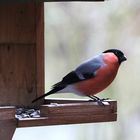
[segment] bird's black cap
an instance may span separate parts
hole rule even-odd
[[[108,52],[113,53],[118,57],[119,64],[123,63],[122,62],[127,60],[127,59],[124,55],[124,54],[121,50],[117,49],[109,49],[103,52],[104,53],[110,53]]]

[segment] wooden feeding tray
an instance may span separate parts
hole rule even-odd
[[[117,116],[116,111],[117,113],[117,106],[116,101],[107,101],[103,103],[106,105],[102,106],[97,104],[99,103],[87,100],[74,100],[56,99],[49,99],[51,100],[46,100],[46,104],[40,106],[40,117],[38,118],[27,118],[19,119],[17,125],[19,127],[25,127],[51,125],[71,124],[83,123],[100,122],[116,121]]]
[[[14,4],[8,3],[0,3],[0,20],[1,18],[0,27],[0,98],[0,139],[5,140],[11,140],[14,132],[17,127],[24,127],[39,126],[54,125],[69,124],[86,123],[101,122],[116,121],[117,114],[116,105],[117,107],[116,101],[111,101],[105,102],[105,106],[101,106],[94,102],[87,100],[74,100],[56,99],[42,100],[32,105],[31,101],[40,95],[44,94],[44,2],[35,2],[19,3],[19,2]],[[15,118],[18,107],[26,108],[30,108],[37,107],[40,112],[39,117],[21,118]]]
[[[90,100],[78,100],[54,99],[48,99],[50,100],[45,100],[45,103],[39,107],[40,115],[39,117],[33,117],[27,118],[29,117],[23,118],[19,118],[15,117],[17,108],[14,106],[10,106],[0,107],[0,138],[5,139],[3,140],[8,140],[12,139],[12,137],[16,128],[24,127],[45,126],[52,125],[73,124],[86,123],[105,122],[116,121],[117,117],[117,103],[118,102],[109,100],[105,102],[104,101],[104,106],[98,105],[98,103]],[[27,109],[25,110],[29,110],[31,109]]]

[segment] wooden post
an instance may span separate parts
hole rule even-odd
[[[44,93],[44,24],[43,26],[44,20],[44,3],[33,3],[27,2],[29,3],[23,3],[9,4],[5,3],[0,5],[0,20],[1,18],[0,27],[0,94],[1,98],[0,101],[0,105],[15,105],[30,106],[32,100],[36,97]]]
[[[0,139],[3,140],[11,140],[15,131],[17,124],[17,122],[15,118],[15,107],[9,106],[5,106],[7,107],[0,107]]]
[[[38,96],[44,93],[44,3],[30,2],[25,3],[1,3],[0,6],[0,65],[0,107],[0,140],[11,140],[17,125],[17,122],[15,118],[15,108],[11,106],[32,106],[31,101]],[[41,102],[37,105],[41,104]]]
[[[37,91],[36,97],[41,96],[43,93],[44,95],[45,90],[44,92],[44,84],[45,86],[44,79],[45,75],[44,77],[45,70],[44,72],[45,68],[44,70],[44,3],[40,3],[37,8],[36,15],[36,63],[37,67],[36,65],[37,70],[36,72],[37,76],[36,74],[37,78],[36,76],[37,81],[36,79],[37,90],[36,93]],[[42,99],[39,103],[39,104],[43,103],[44,99]],[[33,97],[32,98],[33,100]]]

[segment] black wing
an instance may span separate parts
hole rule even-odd
[[[92,78],[96,75],[93,73],[83,73],[83,77],[85,78],[80,78],[80,76],[75,72],[77,71],[73,71],[69,73],[62,79],[62,81],[54,85],[53,84],[53,88],[61,88],[59,89],[63,88],[62,89],[66,87],[67,85],[76,83],[77,82],[78,82],[89,79],[90,78]]]

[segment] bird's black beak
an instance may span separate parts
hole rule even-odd
[[[121,59],[122,62],[127,60],[127,59],[124,55]]]

